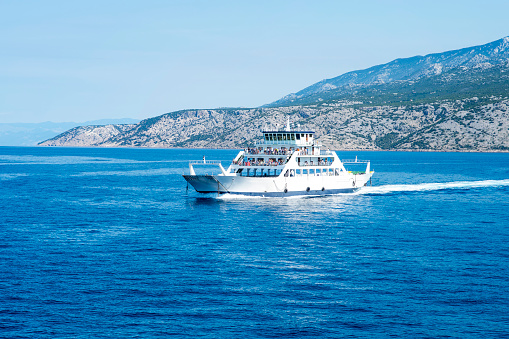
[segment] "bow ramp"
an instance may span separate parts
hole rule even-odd
[[[226,176],[226,171],[219,160],[208,160],[205,159],[201,160],[195,160],[189,161],[189,167],[190,175],[196,175],[194,168],[194,166],[199,165],[217,165],[220,169],[222,174]]]

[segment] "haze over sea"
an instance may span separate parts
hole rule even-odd
[[[366,187],[356,194],[309,198],[251,198],[200,194],[188,189],[182,175],[191,159],[221,159],[225,165],[237,154],[236,150],[141,149],[0,147],[0,336],[50,338],[192,337],[215,338],[355,337],[376,338],[394,337],[503,338],[509,331],[509,153],[450,153],[338,152],[340,158],[370,159],[375,173],[372,187]]]

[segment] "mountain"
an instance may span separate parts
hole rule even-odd
[[[137,124],[76,127],[40,144],[48,146],[116,146],[234,148],[247,145],[261,137],[261,129],[281,127],[288,115],[293,123],[298,124],[303,128],[315,130],[318,138],[323,144],[334,149],[367,149],[495,151],[509,151],[509,37],[488,44],[459,50],[395,60],[386,64],[344,74],[335,78],[322,81],[265,106],[251,109],[232,108],[176,111],[145,120]]]
[[[58,134],[77,126],[92,125],[121,124],[140,122],[138,120],[124,118],[126,119],[105,119],[85,122],[81,123],[71,122],[65,122],[57,123],[53,122],[33,123],[0,123],[0,146],[35,146],[40,142],[49,139]]]
[[[415,99],[411,94],[416,94],[416,89],[420,89],[417,99],[436,100],[435,91],[444,92],[448,96],[458,96],[467,97],[471,95],[481,95],[477,91],[482,88],[486,78],[498,78],[502,73],[504,86],[508,84],[508,76],[506,72],[509,65],[509,36],[496,41],[483,45],[445,52],[394,60],[386,64],[374,66],[364,70],[349,72],[334,78],[320,81],[296,93],[290,94],[266,106],[271,107],[308,104],[322,101],[341,100],[349,99],[354,100],[362,99],[368,103],[380,103],[380,96],[402,87],[404,93],[396,93],[398,96],[390,101],[406,101]],[[507,87],[500,87],[489,90],[498,91],[495,95],[502,91],[507,91]],[[458,85],[466,82],[472,87],[466,89]]]
[[[303,128],[315,130],[317,138],[325,145],[332,149],[389,149],[490,151],[509,150],[509,98],[490,104],[485,99],[473,98],[468,100],[444,101],[438,104],[421,104],[409,106],[389,106],[341,107],[325,105],[279,107],[274,108],[202,110],[188,110],[169,113],[142,121],[138,124],[77,127],[42,143],[43,146],[102,146],[106,147],[121,146],[219,148],[235,148],[248,145],[261,138],[261,129],[281,126],[287,116],[295,123],[299,123]]]

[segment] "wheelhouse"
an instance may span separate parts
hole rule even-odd
[[[263,131],[263,139],[262,143],[265,145],[282,145],[305,146],[311,146],[314,141],[314,132],[310,131]]]

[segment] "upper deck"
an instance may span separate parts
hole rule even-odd
[[[314,131],[294,131],[286,130],[284,131],[263,131],[263,140],[255,143],[258,147],[260,145],[269,146],[276,146],[280,145],[295,146],[297,147],[302,146],[312,146],[314,143]]]

